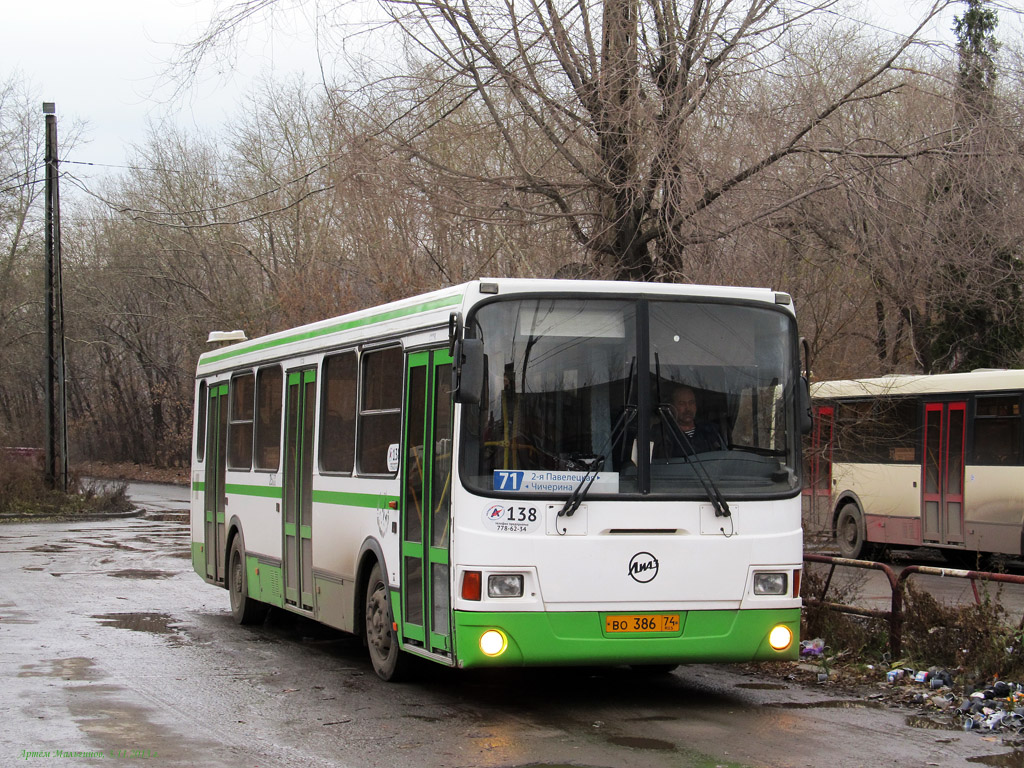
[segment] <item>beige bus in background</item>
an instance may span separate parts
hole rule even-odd
[[[981,370],[968,373],[932,375],[896,375],[870,379],[820,382],[811,386],[816,419],[808,460],[809,527],[832,532],[843,557],[873,558],[886,548],[927,546],[939,548],[951,563],[974,568],[979,554],[998,553],[1014,555],[1024,554],[1024,431],[1021,426],[1021,409],[1024,404],[1024,370]]]

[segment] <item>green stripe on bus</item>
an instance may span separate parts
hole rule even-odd
[[[226,493],[249,496],[272,498],[282,498],[282,491],[280,487],[259,486],[239,484],[225,484],[224,488]]]
[[[199,363],[200,367],[249,353],[270,349],[287,344],[317,338],[321,336],[401,318],[432,310],[456,305],[462,303],[463,297],[461,293],[452,296],[439,298],[422,304],[396,309],[370,316],[346,321],[278,338],[250,344],[241,348],[201,357]]]
[[[194,481],[192,484],[192,490],[199,492],[205,491],[205,481]]]
[[[456,654],[461,668],[574,664],[649,664],[711,662],[742,662],[776,660],[797,660],[799,651],[800,609],[720,610],[679,612],[683,632],[676,637],[641,633],[611,636],[604,632],[604,612],[453,612],[453,634],[457,641]],[[487,629],[500,629],[508,639],[508,649],[495,659],[485,656],[479,648],[479,637]],[[793,632],[793,642],[787,650],[778,653],[768,646],[768,634],[777,624],[785,624]]]
[[[315,502],[337,505],[342,505],[378,509],[387,506],[389,502],[398,501],[397,497],[388,496],[377,494],[314,490],[311,499]]]

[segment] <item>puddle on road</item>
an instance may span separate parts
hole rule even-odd
[[[669,751],[674,751],[676,746],[672,743],[667,741],[657,739],[640,737],[620,736],[613,736],[606,740],[613,745],[638,749]]]
[[[17,608],[15,604],[11,603],[0,603],[0,625],[7,624],[35,624],[38,622],[33,619],[29,618],[30,614]]]
[[[769,702],[761,706],[785,709],[804,709],[827,708],[847,709],[864,708],[872,708],[879,709],[883,707],[882,702],[866,700],[826,700],[815,702]]]
[[[181,510],[179,511],[173,511],[157,513],[153,513],[147,512],[144,517],[146,521],[171,522],[185,524],[189,523],[190,518],[190,514],[189,510]]]
[[[123,689],[117,686],[101,684],[89,684],[66,688],[68,713],[84,739],[91,747],[108,754],[117,749],[124,757],[155,758],[162,765],[168,762],[183,765],[201,765],[209,763],[211,755],[221,756],[225,751],[224,745],[209,740],[193,730],[188,732],[188,718],[182,719],[178,727],[167,723],[167,717],[175,715],[175,709],[166,704],[157,709],[135,703]],[[152,759],[133,762],[153,763]]]
[[[110,572],[106,575],[117,578],[142,579],[159,579],[168,578],[176,574],[165,571],[140,569],[124,569]]]
[[[58,553],[67,551],[71,549],[70,546],[58,544],[46,544],[42,545],[38,545],[26,548],[26,551],[48,553]]]
[[[181,644],[187,641],[177,627],[179,622],[169,615],[160,613],[109,613],[91,616],[93,618],[99,620],[103,625],[166,636],[168,640]]]
[[[1024,751],[1015,750],[1006,754],[990,755],[966,758],[967,762],[971,763],[1008,768],[1018,768],[1024,765]]]
[[[139,552],[138,548],[130,546],[120,541],[109,541],[83,540],[81,543],[87,546],[103,549],[114,549],[135,552]]]
[[[936,730],[960,730],[960,728],[948,719],[943,720],[923,714],[914,714],[906,716],[905,721],[908,726],[921,729]]]
[[[790,688],[787,685],[770,683],[741,683],[734,686],[737,688],[751,690],[787,690]]]
[[[94,660],[84,657],[72,657],[64,659],[55,659],[47,660],[40,664],[27,664],[22,666],[18,676],[23,678],[30,677],[50,677],[61,678],[66,680],[81,681],[94,679],[99,676],[94,668]]]

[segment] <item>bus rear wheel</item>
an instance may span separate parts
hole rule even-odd
[[[262,620],[265,614],[265,605],[248,596],[246,569],[241,536],[237,535],[233,540],[230,552],[228,572],[228,586],[232,616],[239,625],[255,624]]]
[[[852,559],[869,558],[873,552],[873,548],[869,547],[866,540],[866,528],[863,516],[859,508],[854,504],[846,504],[841,508],[836,521],[836,537],[841,557]]]
[[[384,681],[397,681],[404,676],[409,661],[400,649],[390,604],[388,585],[383,578],[381,567],[378,562],[372,569],[367,585],[365,607],[365,636],[370,658],[376,674]]]

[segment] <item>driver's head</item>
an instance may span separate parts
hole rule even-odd
[[[696,398],[693,390],[687,386],[681,386],[673,390],[670,401],[670,406],[672,410],[677,424],[684,429],[693,429],[697,410]]]

